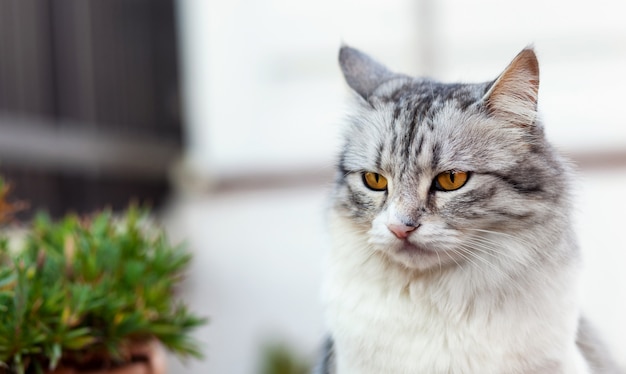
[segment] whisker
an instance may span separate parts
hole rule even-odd
[[[467,261],[472,264],[478,269],[480,269],[480,266],[475,262],[470,258],[472,257],[467,256],[467,252],[463,251],[459,251],[464,248],[460,247],[458,247],[456,248],[449,249],[452,251],[456,253],[462,257]]]
[[[440,256],[439,251],[435,251],[436,255],[437,254],[439,266],[439,270],[441,273],[442,269],[442,265]]]
[[[497,273],[502,277],[507,279],[511,281],[513,286],[520,291],[523,291],[522,287],[519,284],[511,275],[505,272],[501,269],[481,256],[479,256],[473,252],[471,247],[467,247],[461,244],[458,249],[467,255],[472,257],[480,261],[491,268],[491,269]]]
[[[465,230],[469,230],[474,231],[485,233],[503,236],[514,240],[515,241],[519,242],[519,243],[529,247],[533,247],[533,245],[524,239],[520,237],[511,234],[498,231],[482,229],[470,228],[469,228]]]
[[[456,252],[454,248],[444,248],[444,252],[459,268],[463,268],[462,267],[450,254],[449,251],[451,251]]]
[[[539,252],[539,249],[534,245],[529,242],[523,238],[507,233],[492,230],[469,228],[468,230],[497,235],[511,239],[516,242],[535,252]],[[556,259],[555,255],[549,251],[545,251],[540,254],[552,260]],[[486,237],[480,237],[483,239],[488,240]],[[539,259],[536,259],[535,262],[538,262]]]
[[[495,258],[505,257],[518,263],[522,265],[526,265],[528,263],[518,257],[514,256],[509,253],[498,248],[499,243],[480,237],[468,237],[465,241],[466,244],[471,244],[476,250],[489,255]]]

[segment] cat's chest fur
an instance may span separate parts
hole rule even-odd
[[[358,249],[368,243],[347,233],[349,229],[338,227],[334,242],[339,243],[334,249],[328,281],[333,285],[326,292],[328,322],[334,338],[337,355],[337,374],[396,373],[587,373],[587,368],[574,344],[578,317],[577,300],[572,287],[577,271],[575,265],[561,267],[562,272],[546,275],[543,280],[540,272],[533,275],[535,279],[522,279],[519,284],[533,289],[516,288],[488,289],[489,285],[480,285],[474,272],[480,269],[456,268],[440,276],[429,275],[412,277],[399,269],[392,272],[388,265]]]

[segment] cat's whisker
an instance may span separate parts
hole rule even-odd
[[[475,262],[470,257],[466,255],[465,251],[461,251],[462,247],[455,247],[457,248],[452,248],[446,249],[446,251],[450,251],[456,253],[471,264],[475,266],[478,270],[481,267]],[[458,265],[457,261],[454,262]]]
[[[462,268],[462,266],[457,262],[455,258],[450,255],[450,251],[454,252],[456,251],[452,248],[444,248],[444,253],[458,266],[456,267]]]
[[[437,255],[439,266],[439,270],[441,273],[442,267],[442,265],[440,256],[439,251],[435,251],[435,252]]]
[[[482,237],[477,238],[472,238],[481,241],[489,245],[494,246],[494,250],[500,255],[504,256],[512,260],[521,265],[530,265],[537,264],[541,261],[540,257],[533,255],[531,251],[522,250],[516,251],[512,251],[509,249],[509,251],[501,250],[502,244],[494,240],[492,240]],[[508,248],[510,247],[503,247]]]
[[[514,261],[522,265],[535,262],[535,260],[531,259],[522,259],[516,256],[510,254],[500,248],[501,244],[484,238],[478,237],[469,237],[463,241],[467,244],[471,244],[474,249],[481,252],[491,256],[497,259],[503,257]]]
[[[467,228],[464,230],[476,231],[478,232],[490,234],[503,236],[513,240],[525,246],[526,247],[530,248],[535,247],[531,243],[524,239],[524,238],[507,233],[498,231],[482,229],[472,228]]]
[[[468,256],[472,257],[480,261],[486,265],[492,270],[499,274],[501,276],[511,281],[517,290],[523,291],[522,287],[521,287],[513,276],[503,271],[503,270],[487,260],[485,257],[479,256],[473,252],[471,247],[467,247],[462,245],[457,248]],[[462,252],[457,252],[460,254]]]
[[[552,260],[557,259],[552,253],[545,251],[539,251],[536,246],[532,244],[524,238],[507,233],[498,231],[472,228],[468,228],[467,230],[496,235],[499,235],[511,239],[516,242],[522,245],[526,248],[536,253],[540,252],[542,256]],[[537,257],[534,261],[536,262],[540,260]],[[490,240],[484,237],[481,237],[483,239]]]
[[[472,259],[473,258],[477,258],[488,265],[489,265],[489,263],[485,261],[485,260],[475,256],[470,250],[461,246],[456,248],[452,249],[452,251],[460,256],[465,260],[472,266],[472,264],[474,268],[487,275],[487,274],[482,266]]]

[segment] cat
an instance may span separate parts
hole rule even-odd
[[[396,73],[357,49],[344,45],[339,51],[340,66],[348,86],[354,91],[354,110],[347,123],[328,217],[332,242],[324,295],[329,338],[318,372],[342,374],[394,373],[569,374],[617,374],[618,368],[586,320],[580,316],[578,293],[580,255],[571,221],[571,168],[547,141],[537,109],[540,68],[533,47],[524,48],[494,81],[476,84],[446,83]]]

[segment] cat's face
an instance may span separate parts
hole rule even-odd
[[[545,141],[541,126],[536,118],[538,72],[534,52],[524,50],[495,82],[482,84],[445,84],[393,74],[358,51],[344,47],[340,60],[348,83],[360,95],[358,112],[351,117],[339,163],[334,208],[364,234],[371,250],[384,253],[391,259],[408,267],[422,270],[481,260],[487,251],[496,251],[497,235],[511,235],[541,225],[550,225],[549,218],[561,205],[566,184],[562,167]]]

